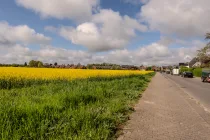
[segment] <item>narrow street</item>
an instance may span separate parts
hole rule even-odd
[[[194,95],[199,89],[197,86],[200,81],[197,79],[181,79],[181,77],[173,77],[169,75],[163,75],[158,72],[143,95],[139,102],[135,107],[135,112],[131,115],[130,119],[124,128],[122,134],[118,139],[121,140],[210,140],[210,114],[208,111],[196,98],[200,97],[200,101],[204,98],[208,98],[208,95],[205,94],[205,89],[210,85],[202,85],[204,89],[201,96],[197,96],[194,98],[190,95]],[[187,93],[190,92],[184,89],[189,88],[190,84],[184,85],[182,80],[195,80],[194,86],[192,90],[196,90],[193,93]],[[178,82],[179,84],[175,83]],[[180,80],[177,79],[180,78]]]
[[[175,76],[167,74],[164,74],[164,76],[170,79],[181,88],[187,93],[195,99],[201,104],[208,110],[210,111],[210,83],[203,83],[200,78],[184,78],[180,76]]]

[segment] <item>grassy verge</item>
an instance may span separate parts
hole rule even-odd
[[[118,127],[122,122],[126,121],[128,117],[128,113],[132,111],[131,104],[139,98],[141,94],[141,92],[145,90],[150,80],[154,73],[146,75],[131,76],[118,78],[95,78],[83,80],[78,80],[67,82],[50,83],[46,85],[33,86],[25,88],[6,90],[0,90],[0,133],[1,131],[0,139],[6,140],[13,139],[44,139],[42,140],[51,139],[64,139],[85,140],[114,139],[115,134]]]

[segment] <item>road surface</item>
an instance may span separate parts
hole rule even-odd
[[[190,85],[185,83],[187,81],[192,81],[194,88],[192,89],[196,91],[192,92],[195,94],[202,86],[204,89],[199,97],[203,100],[204,97],[209,97],[206,93],[206,89],[209,85],[206,84],[202,85],[198,79],[183,79],[180,77],[173,77],[168,75],[164,75],[157,73],[150,84],[146,91],[143,93],[143,97],[139,101],[139,102],[135,107],[135,112],[131,114],[130,119],[127,123],[122,131],[122,135],[117,140],[210,140],[210,113],[203,108],[198,102],[191,97],[191,95],[182,89],[188,89]],[[184,87],[181,88],[176,83],[175,85],[176,81]],[[206,102],[208,99],[205,99]]]
[[[187,93],[191,96],[201,104],[207,109],[210,111],[210,83],[203,83],[200,78],[184,78],[180,76],[176,76],[168,74],[162,74],[166,77],[170,79],[180,87]]]

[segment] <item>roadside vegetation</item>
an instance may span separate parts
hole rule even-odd
[[[200,67],[189,68],[185,67],[181,67],[180,72],[188,71],[192,72],[194,76],[199,77],[201,77],[202,73],[202,68],[210,68],[210,42],[208,42],[205,47],[204,47],[197,51],[197,58],[196,56],[197,62],[198,60],[201,64]],[[206,36],[205,40],[206,38],[206,40],[210,40],[210,33],[207,33]]]
[[[5,89],[0,89],[0,133],[1,131],[0,139],[6,140],[15,139],[41,139],[45,140],[50,139],[94,140],[103,139],[114,139],[116,135],[116,131],[118,130],[120,125],[128,119],[128,114],[133,111],[132,104],[141,97],[141,93],[145,90],[154,73],[149,73],[144,75],[142,74],[135,74],[113,77],[95,77],[83,79],[77,79],[65,81],[54,82],[50,82],[46,84],[36,85],[30,85],[29,87]]]
[[[192,72],[194,76],[199,77],[201,77],[202,73],[202,68],[193,68],[181,67],[180,70],[181,73],[187,71]]]

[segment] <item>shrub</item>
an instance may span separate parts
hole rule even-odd
[[[195,68],[193,71],[194,76],[199,77],[201,77],[202,72],[202,68]]]

